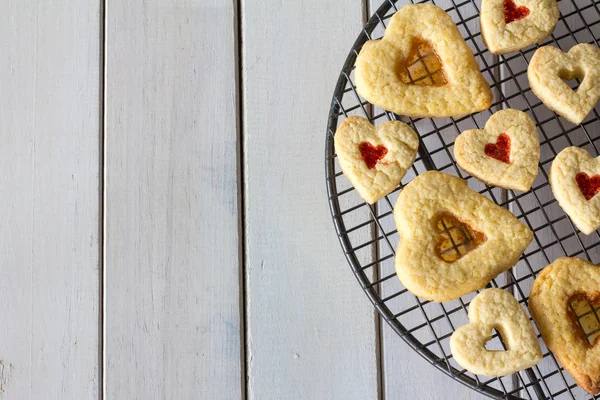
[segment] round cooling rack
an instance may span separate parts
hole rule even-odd
[[[561,16],[552,36],[541,43],[518,52],[495,56],[488,52],[482,40],[479,28],[479,12],[481,0],[437,0],[432,2],[445,10],[453,19],[476,58],[483,74],[494,92],[494,102],[489,110],[461,118],[419,119],[405,118],[377,108],[360,97],[354,83],[354,63],[363,44],[368,40],[380,38],[391,16],[405,4],[405,0],[387,0],[366,24],[352,48],[344,65],[334,92],[328,123],[325,161],[327,186],[332,217],[344,253],[361,286],[382,317],[398,335],[432,364],[456,380],[490,397],[506,399],[595,399],[578,387],[545,346],[537,330],[544,357],[537,366],[507,377],[489,378],[472,374],[458,365],[450,353],[449,339],[455,329],[467,323],[467,309],[476,292],[451,302],[437,303],[418,299],[402,286],[394,271],[394,252],[399,240],[393,218],[393,206],[402,187],[419,174],[429,170],[437,170],[467,179],[469,186],[512,212],[535,233],[534,239],[515,267],[493,280],[489,286],[505,289],[513,293],[527,311],[527,301],[535,276],[547,265],[562,256],[580,257],[600,264],[600,231],[586,236],[579,232],[555,200],[548,182],[549,167],[557,153],[569,146],[584,147],[593,157],[600,154],[600,116],[596,106],[581,125],[575,126],[549,110],[530,90],[526,73],[528,63],[537,48],[544,45],[556,46],[566,52],[576,43],[589,43],[600,46],[600,0],[559,0]],[[467,129],[482,128],[493,112],[508,108],[521,109],[533,118],[540,134],[541,154],[538,176],[530,192],[522,193],[487,186],[468,175],[457,166],[453,157],[453,143],[458,134]],[[374,205],[369,205],[362,200],[342,173],[334,151],[334,133],[346,116],[361,115],[376,125],[389,120],[402,120],[415,129],[420,138],[419,156],[397,189]],[[591,343],[600,333],[600,308],[585,304],[571,304],[580,326]],[[503,343],[496,332],[492,340],[485,346],[489,349],[503,349]],[[576,79],[567,83],[575,90],[580,81]],[[422,62],[428,54],[422,54],[415,62]],[[434,79],[427,75],[417,79]]]

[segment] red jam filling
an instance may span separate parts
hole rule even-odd
[[[597,194],[600,193],[600,175],[595,175],[591,177],[586,173],[581,172],[576,175],[576,181],[579,188],[584,197],[589,201]]]
[[[513,0],[504,0],[504,7],[505,23],[507,24],[516,21],[520,20],[526,17],[530,14],[530,10],[525,6],[521,6],[517,7]]]
[[[511,140],[509,136],[505,133],[501,133],[498,138],[496,143],[490,143],[486,144],[484,150],[486,155],[493,158],[505,163],[510,164],[510,156]]]
[[[378,162],[385,157],[388,152],[388,149],[382,145],[376,147],[367,142],[362,142],[359,146],[360,153],[368,168],[373,169]]]

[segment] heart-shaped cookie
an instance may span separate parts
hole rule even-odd
[[[440,8],[431,4],[404,5],[391,19],[382,39],[378,41],[369,41],[364,44],[356,61],[355,77],[358,92],[372,104],[398,114],[414,117],[437,117],[460,116],[484,110],[490,107],[493,98],[490,87],[481,74],[477,62],[449,15]],[[433,49],[425,54],[421,53],[420,49],[429,47]],[[443,71],[431,71],[432,65],[437,65]]]
[[[363,117],[352,116],[345,119],[337,130],[334,139],[336,153],[344,175],[348,178],[363,199],[372,204],[395,189],[415,159],[419,143],[418,135],[406,124],[399,121],[387,121],[375,127]]]
[[[489,185],[526,192],[530,189],[537,175],[540,152],[539,138],[534,121],[525,113],[514,109],[506,109],[493,114],[487,122],[483,130],[468,130],[460,134],[456,139],[454,146],[454,152],[455,158],[460,167],[470,174]]]
[[[538,49],[533,56],[528,66],[527,75],[532,90],[546,106],[576,125],[580,124],[592,109],[600,98],[600,48],[590,44],[578,44],[570,49],[568,53],[564,53],[555,47],[545,46]],[[569,80],[576,78],[583,80],[575,92],[563,80]]]
[[[470,189],[465,180],[436,171],[430,171],[420,175],[409,183],[400,193],[394,208],[395,221],[401,239],[396,254],[395,264],[397,275],[406,288],[419,297],[440,302],[452,300],[483,287],[499,274],[512,267],[533,238],[533,233],[509,211],[498,206],[484,196]]]
[[[600,340],[596,339],[593,345],[588,342],[583,332],[577,323],[569,305],[573,299],[583,295],[594,302],[600,299],[600,268],[582,259],[564,257],[558,259],[544,269],[535,280],[529,299],[529,308],[547,346],[555,355],[565,369],[569,371],[577,383],[592,395],[600,392]]]
[[[481,4],[480,19],[482,37],[491,54],[504,54],[522,49],[532,44],[540,42],[552,33],[560,15],[557,0],[516,0],[516,4],[514,0],[483,0]]]
[[[589,235],[600,227],[600,157],[594,158],[585,150],[577,147],[568,147],[560,152],[553,161],[550,170],[549,180],[555,197],[563,209],[569,216],[573,222],[584,234]]]
[[[481,292],[470,303],[468,313],[470,323],[459,328],[452,334],[450,341],[451,352],[456,361],[464,368],[473,373],[490,377],[503,376],[534,366],[542,360],[543,356],[536,335],[527,315],[516,299],[509,293],[501,289],[492,288]],[[507,349],[503,351],[494,351],[485,349],[485,344],[492,338],[493,328],[498,331]]]

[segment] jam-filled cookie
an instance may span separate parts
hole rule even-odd
[[[392,121],[384,122],[376,127],[363,117],[352,116],[345,119],[336,131],[334,140],[336,153],[343,172],[364,200],[371,204],[382,198],[396,188],[415,159],[419,143],[418,135],[406,124],[399,121]]]
[[[468,313],[470,323],[459,328],[451,335],[450,344],[452,355],[462,367],[473,373],[490,377],[503,376],[534,366],[542,360],[542,353],[532,325],[524,310],[513,296],[505,290],[493,288],[482,291],[470,303]],[[493,328],[498,331],[507,349],[503,351],[487,350],[484,345],[492,338]]]
[[[482,0],[480,13],[481,31],[484,42],[492,54],[504,54],[522,49],[532,44],[540,42],[551,34],[560,16],[557,0]]]
[[[461,116],[490,108],[493,96],[490,87],[480,72],[479,67],[473,55],[450,16],[437,6],[430,4],[405,5],[391,19],[382,39],[378,41],[369,41],[364,44],[356,61],[355,77],[357,90],[366,99],[374,105],[401,115],[416,117],[438,117]]]
[[[394,216],[400,239],[395,262],[397,275],[406,288],[419,297],[440,302],[449,301],[484,287],[495,277],[513,266],[533,238],[533,233],[509,211],[498,206],[484,196],[470,189],[465,180],[437,171],[430,171],[418,176],[401,191],[394,208]]]
[[[594,107],[600,96],[600,48],[590,44],[578,44],[565,53],[553,46],[545,46],[536,50],[529,64],[527,72],[529,82],[532,90],[546,106],[576,125],[580,124]],[[583,79],[577,90],[573,90],[564,80],[568,81],[575,78]]]
[[[456,139],[454,146],[454,155],[459,166],[470,174],[489,185],[526,192],[530,189],[537,175],[540,152],[539,136],[534,122],[526,113],[512,109],[496,112],[487,122],[483,130],[468,130],[460,134]]]
[[[562,208],[569,216],[573,222],[584,234],[589,235],[600,227],[600,157],[594,158],[585,150],[577,147],[568,147],[559,153],[551,164],[549,179],[553,193]]]
[[[552,351],[566,370],[570,372],[577,384],[593,395],[600,393],[600,341],[597,337],[593,343],[589,343],[585,333],[577,321],[572,306],[573,299],[583,299],[592,304],[600,302],[600,268],[582,259],[564,257],[558,259],[544,269],[535,280],[529,299],[529,308],[547,347]]]

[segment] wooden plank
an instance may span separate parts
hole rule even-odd
[[[9,0],[4,2],[0,16],[0,132],[1,144],[0,150],[0,206],[2,213],[0,224],[0,300],[3,322],[0,326],[0,399],[97,399],[99,394],[99,304],[100,252],[99,243],[100,221],[100,104],[99,59],[100,27],[99,2],[64,1],[58,2],[39,2],[31,0]]]
[[[382,345],[383,391],[385,399],[409,398],[414,399],[482,399],[487,397],[461,384],[437,369],[411,348],[382,319],[381,341]],[[449,336],[453,330],[467,322],[465,311],[451,312],[449,317],[444,317],[444,311],[448,312],[463,306],[457,301],[441,304],[429,303],[422,306],[422,311],[417,308],[397,318],[408,330],[422,325],[427,321],[426,317],[435,322],[412,331],[416,339],[423,343],[434,343],[427,348],[438,355],[443,353],[447,357],[451,357],[449,346]],[[428,135],[423,140],[423,145],[430,151],[436,153],[431,157],[437,167],[450,165],[453,151],[451,145],[461,129],[477,128],[470,119],[456,127],[452,125],[441,131],[440,135]],[[385,302],[395,315],[418,305],[413,294],[406,293]],[[450,119],[434,119],[435,127],[428,119],[415,122],[414,127],[421,137],[431,132],[437,127],[449,125]],[[404,288],[397,279],[391,279],[381,284],[382,297],[394,295]],[[455,23],[476,13],[475,8],[469,5],[460,8],[460,16],[456,11],[449,12]],[[386,276],[395,273],[394,258],[380,263],[380,276]],[[478,31],[478,20],[473,20],[459,27],[463,36]],[[396,228],[392,214],[380,219],[384,232],[391,232]],[[392,255],[392,251],[386,243],[381,243],[379,249],[380,259]],[[379,201],[379,215],[384,215],[392,210],[386,202]],[[382,2],[378,0],[369,0],[370,11],[373,15]],[[440,0],[435,3],[444,9],[453,7],[452,0]],[[373,38],[382,37],[384,30],[381,22],[373,33]],[[405,185],[415,177],[415,170],[408,172],[403,181]],[[426,168],[421,161],[414,164],[420,174]],[[483,185],[479,186],[472,180],[468,183],[472,189],[483,190]],[[453,166],[442,171],[457,176],[457,170]],[[390,238],[395,250],[399,237],[396,233]],[[388,120],[387,116],[382,116],[373,123],[378,124]],[[390,195],[391,205],[395,204],[398,193]],[[490,113],[475,119],[479,123],[486,120]],[[405,4],[410,4],[409,0],[396,3],[398,8]],[[381,115],[383,110],[375,108],[374,115]],[[444,337],[439,346],[433,340]],[[441,150],[446,145],[450,146],[448,151]],[[507,391],[513,387],[507,381]],[[498,277],[497,281],[502,282],[504,277]],[[452,360],[450,365],[459,366]],[[469,40],[468,45],[474,46]]]
[[[289,2],[246,2],[243,12],[244,152],[245,182],[248,392],[248,400],[278,399],[376,399],[378,395],[376,332],[373,307],[362,292],[344,258],[335,234],[328,209],[323,170],[325,129],[331,96],[344,60],[362,25],[362,6],[359,0],[333,0],[326,3],[316,0]],[[366,207],[347,217],[357,222],[369,219]],[[373,255],[368,246],[360,256],[364,261]],[[347,197],[358,203],[360,199],[353,193]]]
[[[138,2],[112,0],[107,5],[106,102],[106,170],[105,280],[106,284],[105,335],[105,394],[107,398],[174,399],[242,399],[242,387],[238,212],[236,68],[236,18],[234,2],[215,0],[149,0]]]

